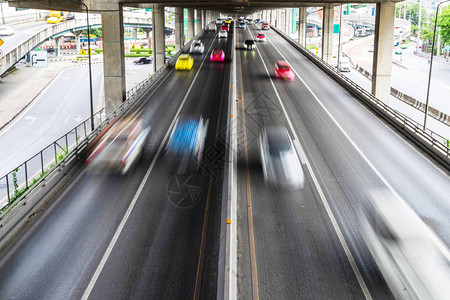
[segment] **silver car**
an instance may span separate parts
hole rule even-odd
[[[192,45],[191,43],[190,52],[191,54],[198,53],[203,54],[204,52],[204,44],[200,41],[196,40],[198,41],[193,41]]]
[[[270,126],[263,129],[260,135],[259,144],[260,142],[260,155],[265,182],[269,185],[277,187],[292,189],[301,189],[304,185],[304,173],[301,166],[300,160],[293,143],[286,128],[282,126]]]

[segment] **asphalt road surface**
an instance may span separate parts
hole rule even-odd
[[[230,63],[215,64],[209,63],[209,56],[213,48],[223,48],[230,54],[231,43],[226,39],[218,40],[213,32],[204,37],[206,54],[195,56],[194,68],[190,71],[173,71],[149,97],[141,109],[152,125],[151,137],[144,156],[128,176],[96,175],[83,171],[52,207],[0,263],[0,288],[3,299],[77,299],[90,295],[89,299],[191,299],[197,297],[204,299],[215,299],[217,272],[222,179],[220,164],[214,162],[224,151],[224,145],[220,137],[225,135],[226,111],[228,96]],[[164,156],[164,145],[174,118],[178,113],[200,115],[210,120],[205,150],[209,149],[202,166],[197,173],[178,176],[171,171]],[[175,193],[189,195],[191,204],[180,204],[171,197]],[[118,228],[122,228],[114,247],[108,248]],[[134,206],[126,223],[120,225],[130,205]],[[105,253],[109,256],[103,264]]]
[[[270,30],[265,32],[268,38],[267,42],[258,42],[256,51],[238,50],[238,87],[241,127],[240,143],[238,211],[239,216],[238,235],[238,294],[244,299],[391,299],[392,295],[366,247],[360,233],[357,216],[359,211],[367,206],[367,199],[372,190],[385,189],[396,194],[410,205],[422,219],[446,244],[450,246],[449,218],[450,207],[446,190],[450,183],[448,174],[437,167],[365,108],[274,32]],[[304,168],[306,175],[306,186],[298,191],[275,190],[264,185],[261,167],[258,157],[258,136],[262,126],[280,123],[288,128],[293,139],[297,137],[306,155],[307,162]],[[279,60],[287,60],[296,72],[295,82],[275,80],[272,65]],[[254,25],[237,31],[238,45],[247,39],[255,39],[258,25]]]

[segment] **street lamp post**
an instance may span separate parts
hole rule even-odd
[[[434,28],[433,38],[431,52],[430,62],[430,66],[428,80],[427,92],[426,101],[425,111],[424,122],[423,130],[426,130],[426,126],[428,111],[430,85],[431,81],[431,75],[432,71],[433,59],[435,43],[436,32],[438,19],[439,6],[444,3],[449,2],[450,2],[450,0],[446,0],[441,2],[437,5],[436,12],[436,18]]]
[[[93,114],[94,116],[93,101],[93,93],[92,80],[91,59],[91,52],[90,35],[89,14],[89,10],[88,6],[84,3],[78,0],[70,0],[76,3],[80,4],[84,6],[86,10],[87,20],[87,26],[88,46],[88,61],[89,75],[90,95],[90,105],[91,125],[91,131],[94,131],[95,127],[94,120]]]

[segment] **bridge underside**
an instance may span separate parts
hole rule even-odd
[[[333,0],[311,1],[306,0],[302,1],[266,0],[247,0],[235,1],[219,0],[215,1],[211,0],[199,1],[179,0],[175,1],[161,0],[154,0],[150,1],[146,0],[84,0],[82,2],[88,5],[89,9],[99,13],[111,10],[116,10],[117,6],[120,4],[126,7],[152,7],[152,5],[160,5],[170,7],[197,8],[199,9],[222,10],[232,12],[240,12],[245,11],[249,13],[266,9],[295,7],[322,6],[325,4],[331,4],[348,3],[348,1],[337,1]],[[17,7],[27,8],[50,9],[56,9],[72,11],[85,11],[84,6],[71,0],[16,0],[9,1],[9,5]],[[351,3],[386,3],[401,2],[401,0],[355,0]]]

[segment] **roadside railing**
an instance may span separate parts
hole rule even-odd
[[[448,169],[450,169],[450,149],[449,140],[436,133],[428,128],[424,129],[423,125],[400,113],[392,108],[388,105],[371,94],[347,77],[343,75],[334,67],[326,62],[303,46],[299,44],[281,31],[275,27],[272,27],[275,31],[294,47],[307,57],[325,72],[333,78],[354,95],[390,124],[405,133],[417,145],[443,164]]]
[[[104,109],[101,110],[94,115],[94,128],[93,132],[90,125],[91,119],[90,117],[32,157],[4,176],[0,178],[0,219],[15,207],[25,195],[41,182],[52,172],[68,160],[79,155],[89,142],[115,118],[124,114],[143,96],[148,89],[160,79],[170,66],[173,66],[180,54],[188,50],[192,41],[199,38],[204,33],[202,32],[192,39],[152,76],[144,80],[135,86],[126,93],[126,100],[110,115],[106,117]]]

